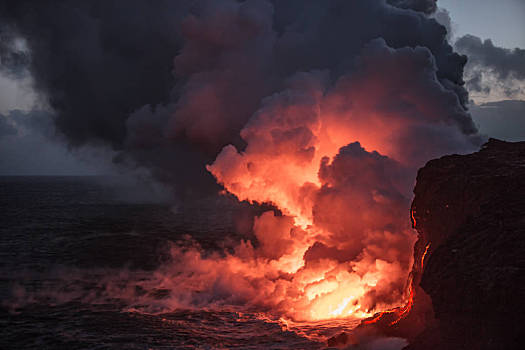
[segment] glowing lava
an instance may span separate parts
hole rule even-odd
[[[415,209],[413,208],[411,208],[410,212],[412,224],[412,228],[416,228],[417,223],[416,222],[415,215],[414,217]]]
[[[395,325],[409,314],[413,306],[415,294],[414,290],[415,288],[413,279],[411,274],[410,278],[408,292],[408,300],[403,307],[399,307],[389,310],[378,313],[372,318],[368,320],[363,321],[363,324],[367,325],[376,323],[381,320],[384,316],[388,315],[392,315],[395,319],[388,324],[391,326]],[[423,254],[420,261],[421,271],[422,273],[424,265],[424,261],[430,247],[431,243],[429,242],[426,246]]]
[[[421,271],[423,271],[424,265],[424,261],[429,249],[431,244],[430,243],[425,247],[425,251],[423,253],[421,260]]]

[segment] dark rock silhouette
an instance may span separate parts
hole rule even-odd
[[[343,333],[329,340],[328,346],[345,346],[362,343],[377,337],[403,337],[411,343],[405,350],[506,349],[520,349],[525,299],[525,142],[505,142],[491,138],[479,152],[467,155],[451,155],[430,161],[418,172],[411,212],[413,223],[419,235],[414,248],[414,264],[411,276],[414,293],[414,302],[410,314],[396,322],[396,310],[366,320],[350,334]]]
[[[479,152],[468,155],[453,155],[430,161],[418,173],[412,210],[416,228],[420,236],[419,241],[431,243],[419,286],[431,297],[437,324],[434,329],[428,329],[413,342],[409,349],[518,349],[523,326],[522,320],[525,304],[525,142],[513,143],[490,139]]]

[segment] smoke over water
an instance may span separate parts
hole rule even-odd
[[[467,146],[461,127],[467,116],[459,112],[452,115],[442,108],[458,101],[455,94],[442,88],[436,77],[434,61],[428,50],[423,48],[394,50],[386,46],[383,40],[375,40],[366,46],[357,60],[355,73],[342,75],[330,87],[326,72],[297,73],[286,82],[284,90],[267,97],[240,133],[247,146],[240,151],[231,145],[224,147],[215,161],[207,168],[227,190],[241,200],[273,204],[283,215],[268,211],[255,219],[253,229],[258,242],[257,248],[250,242],[242,242],[234,255],[221,259],[204,259],[194,252],[188,260],[198,267],[210,264],[209,269],[221,271],[216,275],[206,273],[206,283],[220,284],[222,289],[250,303],[264,305],[295,320],[319,320],[351,316],[365,317],[379,311],[398,306],[409,297],[405,294],[415,236],[409,227],[408,210],[413,175],[417,167],[430,155],[434,156],[451,147]],[[191,276],[200,276],[192,270]]]
[[[466,109],[467,95],[462,77],[466,58],[455,53],[446,40],[446,29],[428,16],[435,10],[435,1],[253,1],[222,1],[181,2],[179,9],[170,4],[174,23],[165,24],[166,12],[160,5],[150,5],[148,19],[162,13],[161,20],[135,27],[117,54],[107,46],[123,28],[113,28],[110,19],[114,7],[101,3],[73,8],[73,2],[63,3],[53,25],[37,36],[38,25],[45,26],[50,20],[47,12],[33,12],[36,18],[14,17],[24,6],[9,5],[5,17],[27,41],[33,56],[29,69],[40,92],[48,98],[56,113],[57,128],[74,144],[104,141],[113,146],[123,158],[150,169],[158,178],[171,183],[182,195],[205,189],[216,193],[212,178],[238,200],[274,206],[254,219],[253,230],[256,239],[240,241],[230,252],[208,252],[196,245],[172,247],[173,262],[151,280],[172,293],[162,301],[172,308],[197,307],[242,307],[298,321],[315,321],[348,317],[363,318],[407,302],[407,284],[416,236],[410,227],[409,208],[416,170],[428,159],[448,153],[469,151],[479,143],[478,133]],[[59,50],[56,46],[71,45],[71,41],[56,39],[64,35],[63,28],[77,25],[64,18],[73,13],[86,15],[83,25],[94,30],[78,31],[77,36],[89,35],[94,49],[83,53],[82,60],[74,50]],[[77,86],[80,80],[66,80],[61,74],[42,74],[59,70],[52,57],[60,52],[70,64],[71,72],[90,73],[92,86]],[[159,76],[174,64],[174,80],[167,98],[149,88],[156,83],[146,75]],[[172,45],[164,48],[150,41],[143,63],[130,49],[158,33]],[[138,85],[125,74],[128,65],[145,79]],[[69,95],[81,93],[94,97],[92,103]],[[119,103],[113,102],[111,92],[98,91],[98,85],[119,95]],[[127,92],[118,90],[119,79],[130,86]],[[128,11],[145,6],[130,1]],[[162,59],[172,50],[174,61]],[[163,31],[177,29],[177,35],[168,35]],[[98,75],[113,65],[116,71]],[[139,105],[151,97],[151,105]],[[106,62],[105,67],[95,64],[96,60]]]

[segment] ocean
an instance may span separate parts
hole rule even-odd
[[[118,178],[96,177],[0,177],[0,349],[322,349],[328,337],[353,328],[356,324],[346,320],[304,324],[296,323],[265,314],[263,310],[249,310],[240,305],[234,308],[215,308],[204,305],[188,308],[167,306],[161,302],[174,290],[159,288],[155,285],[165,264],[170,261],[170,247],[191,241],[208,251],[228,250],[228,242],[238,242],[245,233],[234,218],[244,211],[251,210],[246,204],[235,204],[226,197],[203,200],[190,205],[161,200],[154,197],[134,195],[141,192],[137,183],[122,181]],[[162,278],[170,278],[164,271]]]

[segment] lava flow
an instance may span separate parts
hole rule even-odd
[[[390,327],[396,324],[408,315],[412,308],[414,301],[415,293],[415,289],[413,277],[412,273],[409,280],[408,288],[409,294],[408,300],[405,306],[396,308],[389,310],[380,312],[376,314],[373,318],[363,321],[364,325],[374,324],[383,319],[384,316],[391,315],[393,318],[393,320],[389,322]],[[431,243],[428,243],[421,257],[420,264],[421,270],[418,272],[422,273],[424,266],[424,261],[430,247]]]
[[[425,248],[425,250],[422,255],[421,262],[421,272],[423,271],[424,265],[424,261],[429,249],[431,244],[429,243]]]

